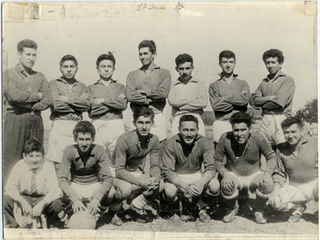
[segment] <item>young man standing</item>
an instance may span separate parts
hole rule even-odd
[[[171,134],[174,135],[179,132],[179,118],[184,115],[191,114],[195,116],[198,120],[199,127],[198,130],[201,135],[205,136],[205,127],[201,116],[204,112],[203,110],[207,105],[208,101],[207,96],[207,91],[204,83],[194,78],[192,74],[194,68],[193,63],[193,58],[188,54],[180,54],[175,58],[176,66],[176,70],[180,76],[176,81],[172,83],[171,89],[168,98],[169,103],[172,108],[172,113],[171,120],[172,124],[171,129]]]
[[[154,121],[154,113],[150,108],[142,107],[134,110],[133,123],[137,129],[125,133],[119,137],[116,146],[111,165],[111,172],[114,171],[115,176],[114,185],[116,192],[114,201],[110,208],[115,212],[120,209],[122,201],[128,198],[131,193],[135,196],[130,206],[132,210],[139,214],[138,218],[144,218],[144,213],[151,201],[155,199],[163,189],[163,182],[160,177],[159,156],[159,140],[157,136],[150,133],[150,131]]]
[[[264,53],[262,57],[269,74],[266,78],[262,80],[256,91],[252,94],[250,102],[253,107],[261,107],[263,118],[261,122],[260,131],[266,138],[271,146],[274,148],[278,144],[285,141],[280,124],[285,118],[292,115],[293,98],[295,90],[294,80],[282,72],[281,70],[284,60],[283,54],[280,50],[274,49],[270,49]]]
[[[231,126],[229,122],[230,117],[235,113],[240,111],[245,113],[247,110],[247,106],[249,102],[250,98],[250,92],[249,87],[246,81],[237,78],[238,75],[234,73],[234,69],[236,65],[236,58],[234,53],[228,50],[224,50],[219,55],[219,64],[223,72],[220,75],[220,79],[216,81],[209,86],[209,94],[210,102],[214,112],[215,118],[213,125],[213,136],[215,144],[219,141],[219,139],[224,132],[231,131]]]
[[[59,187],[55,170],[52,164],[44,160],[44,150],[42,145],[36,138],[31,140],[27,141],[24,147],[23,159],[16,163],[11,172],[5,188],[4,203],[5,226],[13,228],[19,227],[30,227],[35,220],[37,224],[40,223],[39,219],[41,215],[45,215],[46,220],[42,218],[42,225],[43,229],[47,225],[46,221],[53,224],[58,219],[58,215],[62,210],[62,203],[60,199],[62,193]]]
[[[25,39],[18,43],[17,48],[19,59],[19,63],[14,68],[4,71],[3,76],[3,92],[4,96],[3,111],[4,116],[3,135],[4,142],[3,147],[3,162],[4,182],[6,182],[12,168],[22,156],[24,145],[29,139],[36,138],[43,144],[43,138],[44,130],[41,112],[49,107],[52,101],[49,92],[48,83],[43,73],[32,70],[37,58],[37,44],[31,40]]]
[[[273,177],[274,185],[274,189],[269,198],[269,204],[275,209],[279,211],[285,211],[294,210],[288,221],[290,223],[298,222],[306,208],[305,204],[307,201],[314,200],[318,201],[318,142],[316,137],[306,137],[303,132],[301,119],[294,117],[289,117],[282,122],[281,125],[286,142],[282,143],[277,146],[278,164],[278,168]]]
[[[228,210],[222,221],[226,223],[233,222],[238,211],[239,206],[237,202],[237,198],[240,190],[244,188],[249,190],[249,198],[254,198],[254,194],[257,189],[264,195],[271,193],[273,186],[272,175],[276,165],[276,155],[267,142],[263,135],[255,132],[251,132],[251,124],[252,118],[247,113],[239,112],[231,116],[230,121],[232,128],[232,132],[228,132],[223,134],[218,142],[214,159],[217,167],[216,167],[222,179],[221,182],[221,194],[228,205]],[[264,205],[268,201],[257,194],[253,204],[253,209],[255,216],[255,221],[260,224],[266,223],[266,220],[263,215]],[[267,160],[267,165],[264,171],[261,168],[261,152]],[[227,160],[226,164],[224,164],[224,160],[225,156]]]
[[[72,131],[77,123],[83,119],[82,114],[90,109],[90,97],[87,88],[84,83],[82,83],[75,79],[78,68],[78,63],[75,57],[71,55],[65,55],[60,62],[60,70],[62,75],[60,78],[50,81],[49,85],[53,102],[51,109],[51,114],[50,118],[53,122],[48,141],[48,152],[46,158],[56,163],[61,163],[64,149],[68,146],[73,144],[74,140]]]
[[[131,102],[130,107],[133,112],[138,108],[142,106],[146,106],[151,108],[155,115],[155,120],[150,132],[158,136],[160,142],[166,139],[166,133],[167,131],[165,117],[163,113],[163,110],[166,104],[166,99],[170,91],[171,79],[170,72],[166,69],[161,68],[155,65],[154,60],[157,55],[155,42],[151,40],[144,40],[138,45],[139,53],[139,58],[142,64],[140,69],[133,71],[128,74],[126,85],[126,95],[129,102]]]
[[[99,56],[96,62],[96,66],[99,73],[100,79],[95,83],[88,86],[89,91],[94,101],[88,116],[93,120],[93,124],[96,130],[96,134],[95,143],[104,147],[105,147],[109,154],[110,159],[111,159],[118,137],[125,132],[124,124],[122,120],[123,117],[122,112],[127,108],[127,102],[125,94],[125,86],[112,79],[113,73],[114,73],[116,60],[111,52],[107,54],[103,54]]]
[[[178,193],[182,193],[183,196],[188,198],[197,197],[201,199],[198,202],[200,222],[210,222],[210,217],[206,210],[207,205],[212,201],[211,197],[219,194],[219,181],[214,177],[216,172],[214,164],[214,146],[208,139],[198,134],[198,119],[192,115],[183,115],[179,121],[179,133],[168,140],[162,150],[162,159],[163,171],[166,181],[164,189],[165,200],[169,203],[169,206],[174,206],[178,199]]]
[[[75,144],[67,147],[64,152],[62,160],[61,166],[58,170],[59,185],[63,192],[71,202],[73,212],[84,210],[86,210],[95,216],[100,211],[105,211],[108,205],[112,200],[114,195],[114,191],[112,187],[113,182],[113,178],[110,172],[109,163],[110,161],[104,148],[101,146],[93,144],[95,136],[95,130],[92,124],[87,121],[82,121],[77,123],[73,131]]]

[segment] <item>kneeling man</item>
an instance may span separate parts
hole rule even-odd
[[[168,141],[164,147],[162,157],[163,171],[166,181],[164,191],[166,201],[172,204],[179,198],[177,196],[180,191],[184,196],[189,198],[202,196],[198,203],[198,206],[200,210],[199,215],[201,222],[210,222],[210,217],[206,210],[207,205],[211,202],[211,198],[219,193],[219,181],[214,177],[216,172],[214,164],[214,145],[208,139],[203,136],[198,134],[198,119],[192,115],[183,115],[179,121],[179,133],[168,140]]]
[[[222,135],[218,143],[214,159],[219,173],[222,178],[221,183],[221,194],[228,204],[228,210],[222,221],[226,223],[233,222],[238,211],[239,207],[237,200],[238,195],[240,190],[244,188],[249,189],[249,198],[254,198],[254,192],[258,189],[261,194],[257,194],[253,205],[253,209],[255,217],[255,221],[260,224],[267,223],[262,213],[267,200],[261,196],[270,194],[273,189],[272,175],[276,165],[276,155],[273,151],[263,135],[255,132],[251,132],[251,126],[252,120],[251,116],[243,112],[238,112],[231,116],[230,121],[232,128],[232,132],[227,132]],[[261,152],[267,160],[266,170],[262,172],[261,165]],[[227,161],[224,165],[224,157],[226,157]]]
[[[112,188],[113,178],[110,172],[108,155],[102,146],[93,144],[95,136],[95,130],[92,124],[87,121],[81,121],[74,128],[73,133],[76,144],[67,147],[64,152],[62,160],[61,166],[58,170],[59,185],[64,193],[71,202],[73,212],[84,210],[86,210],[95,216],[100,211],[106,210],[108,203],[112,201],[114,193]]]
[[[275,209],[279,211],[285,211],[294,210],[288,221],[290,223],[298,222],[306,208],[305,202],[312,200],[318,201],[318,143],[317,138],[304,136],[303,132],[301,119],[294,117],[289,117],[282,122],[281,125],[286,142],[282,143],[277,146],[278,164],[278,168],[273,177],[274,185],[274,189],[269,198],[269,204]]]

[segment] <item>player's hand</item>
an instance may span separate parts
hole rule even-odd
[[[105,101],[104,100],[103,98],[95,98],[94,100],[94,104],[100,104]]]
[[[187,194],[188,194],[192,197],[194,197],[198,196],[198,191],[194,184],[190,184],[186,187],[185,191],[186,189]]]
[[[146,91],[141,89],[142,90],[137,90],[137,92],[143,95],[147,95],[147,92]]]
[[[221,187],[224,192],[233,192],[233,191],[235,187],[235,183],[233,179],[230,175],[229,173],[225,172],[225,173],[221,182]]]
[[[139,185],[146,190],[150,189],[149,188],[149,180],[144,178],[140,178],[142,179],[139,179]]]
[[[204,188],[204,184],[200,181],[197,181],[193,183],[194,187],[197,191],[197,193],[199,196],[202,192]]]
[[[282,198],[280,188],[281,190],[280,186],[276,185],[271,193],[269,197],[269,200],[267,202],[270,206],[276,210],[281,210],[282,203],[281,205],[280,203],[282,202],[280,202]]]
[[[42,92],[38,92],[39,98],[40,100],[43,99],[43,93]]]
[[[24,199],[20,202],[22,209],[23,213],[26,215],[27,215],[32,212],[32,208],[30,204]]]
[[[85,212],[86,208],[82,202],[81,200],[76,200],[73,204],[73,211],[76,212],[83,210],[84,210]]]
[[[40,216],[44,208],[44,203],[40,201],[39,203],[38,203],[33,207],[31,215],[34,217],[36,217]]]
[[[149,186],[148,190],[154,190],[158,188],[159,184],[158,178],[157,180],[155,177],[151,177],[149,180],[149,182],[148,186]]]
[[[125,94],[119,94],[117,97],[117,98],[124,99],[126,98]]]
[[[269,194],[273,189],[273,180],[271,176],[270,172],[266,171],[265,172],[263,176],[261,181],[260,182],[261,187],[259,187],[259,190],[264,194]]]
[[[59,97],[59,101],[60,100],[67,103],[68,101],[68,97],[60,95]]]
[[[87,207],[87,210],[93,215],[95,215],[99,209],[100,203],[98,199],[94,198],[90,201],[90,202]]]

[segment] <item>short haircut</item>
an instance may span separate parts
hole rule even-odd
[[[231,51],[229,50],[226,50],[222,51],[219,55],[219,61],[221,64],[222,58],[228,58],[226,59],[234,58],[235,62],[236,60],[235,54]]]
[[[139,51],[142,48],[148,47],[150,52],[153,54],[156,53],[156,46],[154,41],[152,40],[143,40],[138,46]]]
[[[287,118],[281,122],[281,128],[284,129],[289,127],[295,124],[297,124],[300,129],[303,127],[303,123],[301,118],[297,117],[289,117]]]
[[[269,58],[273,58],[277,57],[279,63],[282,64],[284,61],[284,56],[282,52],[283,51],[281,51],[277,49],[270,49],[263,53],[263,54],[262,58],[264,62]]]
[[[244,112],[238,112],[234,114],[233,114],[230,119],[229,121],[232,126],[235,124],[244,123],[248,126],[246,127],[251,127],[252,123],[252,117],[248,114]]]
[[[176,57],[175,62],[177,67],[181,64],[183,64],[187,62],[188,62],[192,63],[190,64],[193,65],[193,59],[191,55],[184,53],[185,54],[181,54]]]
[[[182,123],[182,122],[191,121],[195,122],[197,127],[198,128],[199,128],[199,124],[198,120],[195,116],[188,114],[190,115],[184,115],[180,117],[179,122],[179,128],[181,127]]]
[[[78,63],[76,59],[73,55],[65,55],[65,57],[64,55],[60,61],[60,67],[63,67],[61,66],[65,63],[63,62],[69,61],[73,61],[76,66],[78,66]]]
[[[96,63],[96,67],[99,67],[100,62],[104,60],[109,60],[113,63],[113,67],[115,67],[116,61],[114,56],[110,51],[106,54],[102,54],[97,58]]]
[[[154,120],[154,112],[150,108],[143,106],[144,107],[139,107],[134,111],[133,116],[134,122],[136,122],[139,117],[142,116],[146,117],[150,117],[153,122]]]
[[[87,121],[81,121],[79,122],[78,122],[73,131],[74,140],[76,141],[77,138],[79,133],[84,133],[82,134],[89,133],[90,133],[93,140],[95,137],[96,132],[94,127],[91,122]]]
[[[44,149],[42,143],[36,139],[31,139],[27,141],[24,146],[23,153],[27,155],[28,154],[35,151],[36,152],[41,152],[44,156]]]
[[[21,53],[23,52],[24,48],[31,48],[36,49],[38,48],[36,43],[32,40],[26,39],[22,40],[17,44],[17,51]]]

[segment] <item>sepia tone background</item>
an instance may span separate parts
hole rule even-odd
[[[141,66],[138,56],[138,43],[145,39],[155,40],[158,55],[155,61],[157,65],[170,70],[173,81],[178,77],[174,61],[177,54],[188,53],[193,56],[195,68],[193,75],[204,82],[207,87],[219,77],[218,55],[223,50],[235,51],[237,64],[235,70],[241,80],[246,80],[250,87],[250,91],[254,92],[261,81],[267,74],[262,58],[263,52],[271,48],[276,48],[283,51],[285,57],[283,72],[295,79],[296,89],[293,107],[294,112],[304,106],[307,101],[317,97],[317,55],[317,2],[289,1],[280,1],[276,2],[103,2],[41,2],[37,4],[25,3],[7,3],[3,5],[3,40],[2,65],[3,69],[14,67],[17,63],[16,44],[23,39],[33,39],[38,45],[38,57],[34,70],[44,73],[48,81],[60,76],[59,61],[66,54],[73,54],[78,60],[79,68],[76,78],[88,85],[94,83],[99,77],[94,63],[100,54],[112,51],[117,61],[114,79],[125,85],[127,74]],[[259,227],[252,232],[256,234],[292,234],[317,235],[319,225],[307,222],[299,227],[280,226],[282,230],[275,231],[274,227],[281,224],[274,223],[270,229]],[[155,231],[200,231],[193,226],[169,226],[164,230],[159,223]],[[246,234],[248,225],[256,224],[249,220],[232,226],[230,232]],[[48,110],[43,113],[45,129],[49,130],[51,126]],[[124,115],[124,121],[128,126],[131,121],[131,111],[128,107]],[[171,108],[167,105],[165,112],[166,118],[169,119]],[[135,226],[131,227],[136,230],[151,230],[149,226],[145,229]],[[230,229],[221,226],[221,233],[227,233]],[[238,224],[244,227],[243,232],[234,226]],[[205,228],[199,232],[213,232]],[[209,102],[206,111],[212,110]],[[207,238],[219,237],[211,234]],[[144,235],[148,239],[151,235]],[[186,239],[190,235],[183,235]],[[205,234],[200,237],[206,238]],[[28,234],[23,236],[28,238]]]

